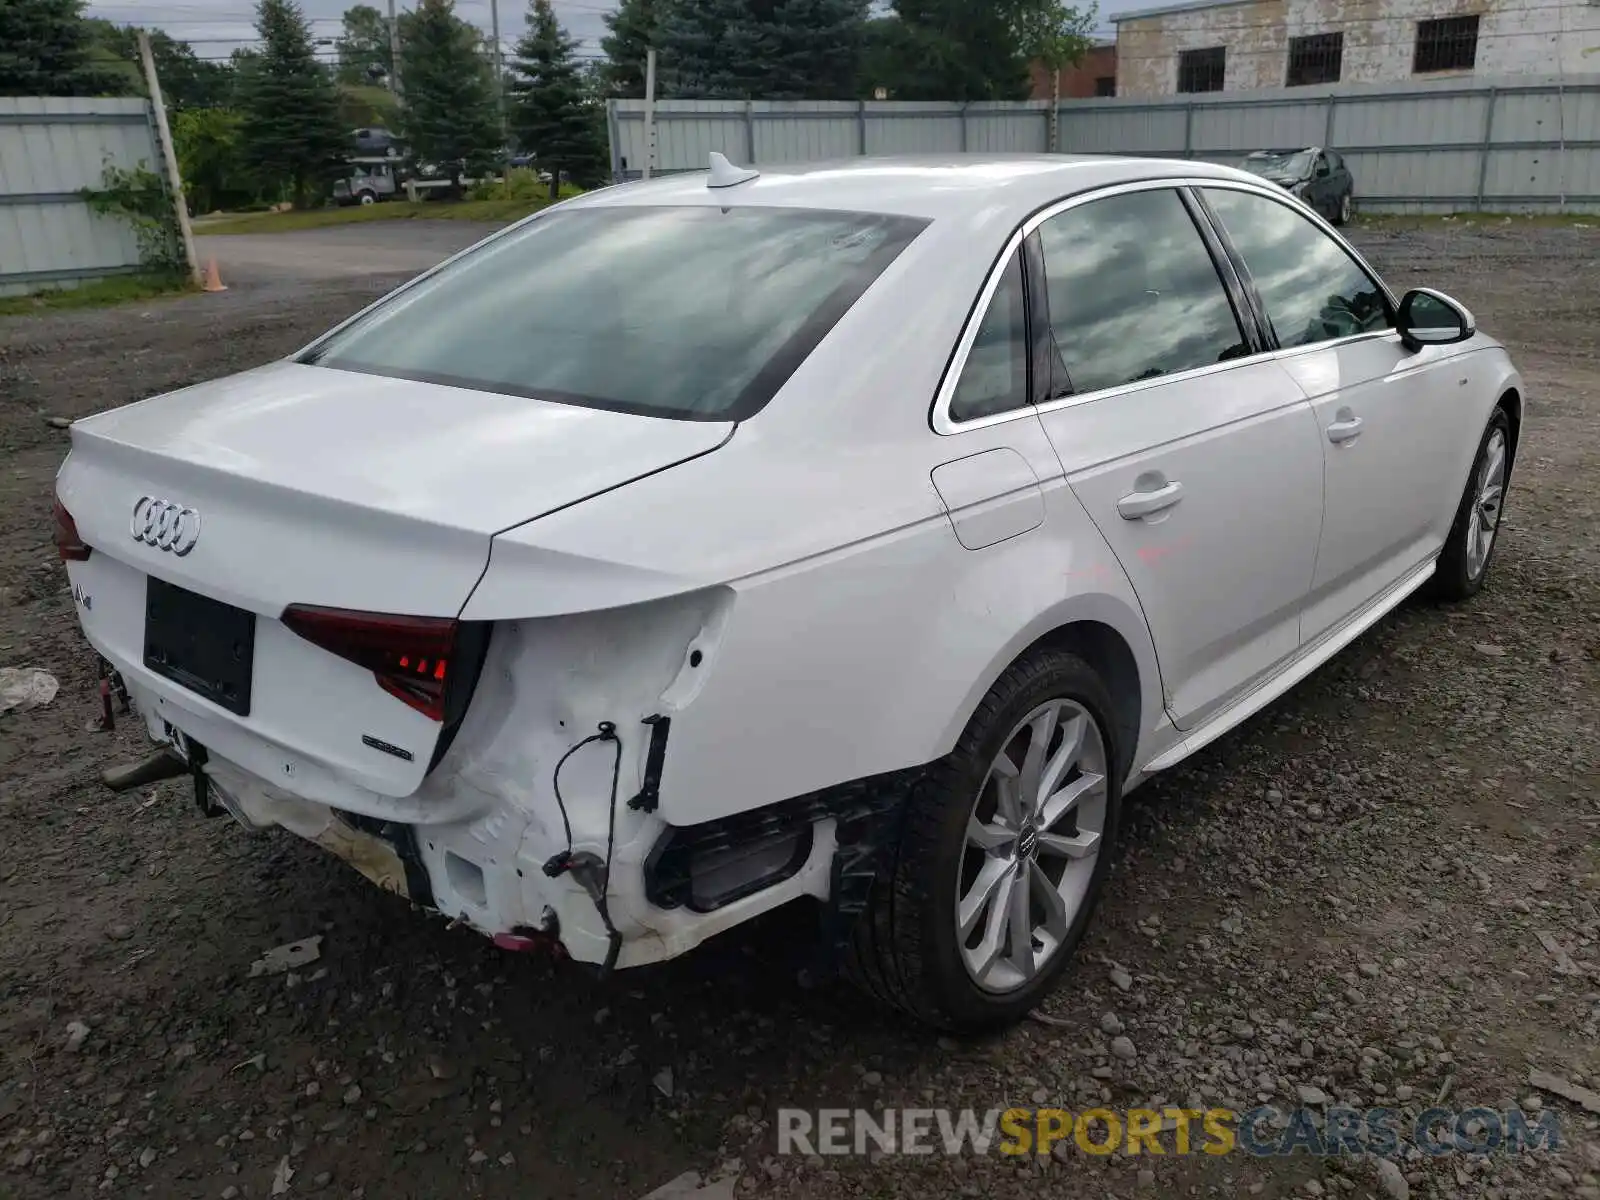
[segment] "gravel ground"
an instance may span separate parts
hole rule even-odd
[[[959,1043],[911,1032],[840,984],[800,989],[787,948],[804,942],[804,920],[784,913],[670,964],[598,983],[578,968],[504,954],[379,892],[315,847],[202,819],[176,784],[111,797],[96,786],[101,766],[142,752],[134,730],[92,734],[93,673],[49,539],[50,484],[66,441],[42,416],[76,416],[258,363],[289,350],[398,281],[399,275],[253,283],[220,296],[0,321],[0,484],[13,519],[0,526],[0,666],[43,666],[62,680],[52,705],[0,718],[0,1196],[237,1197],[286,1195],[635,1197],[689,1170],[724,1178],[724,1193],[803,1196],[1220,1195],[1600,1197],[1600,1120],[1527,1082],[1533,1068],[1600,1090],[1600,564],[1593,479],[1600,462],[1600,234],[1514,224],[1362,229],[1355,236],[1396,285],[1427,280],[1460,297],[1513,349],[1530,388],[1530,407],[1494,573],[1487,590],[1463,608],[1404,607],[1266,713],[1134,795],[1108,898],[1074,965],[1038,1020],[989,1041]],[[1065,1146],[1046,1158],[776,1158],[774,1110],[783,1107],[1228,1106],[1332,1102],[1423,1109],[1440,1097],[1456,1108],[1542,1105],[1560,1117],[1560,1150],[1511,1156],[1400,1157],[1398,1170],[1357,1158],[1096,1157]],[[250,963],[273,945],[321,933],[321,960],[287,976],[250,978]]]

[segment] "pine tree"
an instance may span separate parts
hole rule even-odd
[[[1086,12],[1063,6],[1060,0],[893,0],[893,19],[875,22],[871,79],[862,80],[865,86],[885,86],[896,99],[1011,100],[1026,98],[1030,90],[1028,63],[1033,54],[1049,49],[1051,58],[1063,57],[1067,35],[1079,36],[1093,24]]]
[[[662,17],[658,34],[658,68],[662,94],[673,98],[732,99],[749,97],[754,56],[759,51],[758,40],[747,19],[749,0],[674,0]]]
[[[615,97],[644,97],[647,50],[657,41],[662,16],[669,0],[621,0],[619,7],[603,17],[609,33],[600,42],[607,61],[600,67],[606,94]]]
[[[337,92],[327,70],[315,59],[308,23],[295,0],[258,0],[256,26],[262,45],[248,60],[240,62],[237,95],[241,118],[240,141],[243,160],[267,188],[288,185],[297,206],[305,205],[332,175],[347,152],[348,138],[339,121]]]
[[[387,77],[392,69],[391,45],[388,20],[377,8],[367,4],[356,4],[342,13],[342,33],[336,43],[340,81],[350,84],[369,84]]]
[[[83,0],[0,0],[0,95],[25,96],[88,96],[125,93],[128,89],[125,82],[93,61],[93,32],[83,15]]]
[[[769,18],[768,51],[760,61],[761,99],[850,99],[856,95],[858,65],[863,48],[868,6],[867,0],[776,0]]]
[[[551,172],[551,196],[555,198],[562,171],[578,182],[589,183],[603,175],[605,156],[600,133],[600,112],[589,102],[583,74],[572,54],[578,42],[568,36],[558,21],[549,0],[530,0],[526,32],[516,46],[512,66],[515,78],[509,115],[511,126],[522,148],[534,155],[540,167]]]
[[[666,95],[691,98],[820,99],[852,97],[866,24],[867,0],[676,0],[662,19],[658,42]]]
[[[455,16],[453,0],[420,0],[402,29],[400,77],[403,103],[402,124],[408,143],[419,159],[447,165],[460,172],[474,173],[490,167],[500,156],[502,144],[491,66],[485,57],[482,36],[475,27]]]

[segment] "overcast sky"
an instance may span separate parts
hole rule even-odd
[[[192,0],[170,3],[159,0],[91,0],[86,9],[90,15],[163,29],[175,37],[192,42],[199,56],[225,59],[234,48],[254,40],[252,0]],[[580,55],[600,56],[599,39],[605,32],[601,16],[616,5],[605,0],[551,0],[568,34],[580,40]],[[304,11],[312,21],[315,37],[335,38],[340,33],[340,15],[354,0],[299,0]],[[506,53],[523,31],[526,0],[500,0],[501,34]],[[457,14],[488,31],[491,25],[490,0],[456,0]],[[1109,32],[1108,13],[1153,5],[1158,0],[1101,0],[1100,25]],[[412,0],[395,0],[400,10],[412,8]],[[388,0],[367,0],[383,11]]]

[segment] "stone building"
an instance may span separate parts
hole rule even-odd
[[[1338,83],[1382,83],[1456,76],[1572,75],[1600,73],[1600,0],[1199,0],[1113,15],[1116,28],[1116,95],[1149,96]]]

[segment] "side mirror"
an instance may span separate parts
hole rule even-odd
[[[1320,160],[1317,165],[1315,174],[1319,177],[1324,177],[1331,174],[1331,165],[1325,160]]]
[[[1414,352],[1426,345],[1446,345],[1465,341],[1476,333],[1475,321],[1469,310],[1448,296],[1433,289],[1419,288],[1406,293],[1400,303],[1397,319],[1398,330],[1404,347]]]

